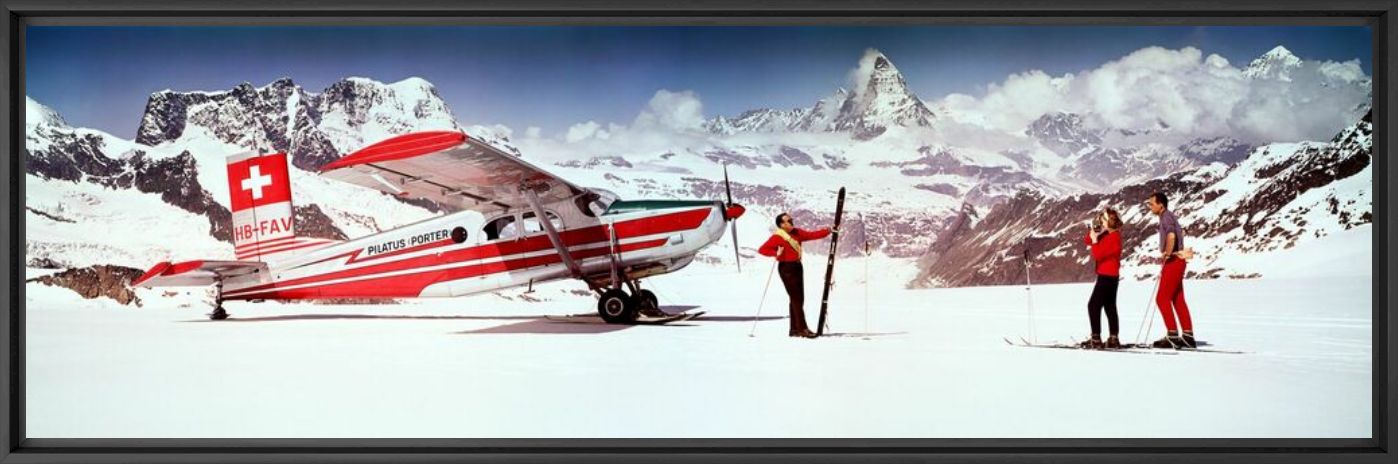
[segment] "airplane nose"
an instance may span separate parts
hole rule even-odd
[[[725,216],[726,220],[733,220],[738,218],[742,216],[745,212],[745,208],[741,205],[735,203],[727,206],[725,212]]]

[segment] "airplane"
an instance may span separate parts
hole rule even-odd
[[[607,190],[582,188],[465,133],[457,131],[427,131],[396,136],[368,146],[320,167],[319,175],[409,199],[432,200],[448,213],[401,227],[345,241],[297,236],[286,154],[245,152],[229,156],[227,166],[236,260],[161,261],[131,283],[140,287],[216,286],[212,320],[228,319],[223,301],[300,300],[343,298],[402,298],[457,297],[565,279],[579,279],[598,295],[597,312],[607,323],[632,323],[642,316],[662,316],[655,293],[641,287],[641,280],[685,268],[700,250],[722,238],[725,224],[730,224],[737,254],[736,221],[746,209],[733,201],[725,166],[724,177],[727,200],[622,200]]]

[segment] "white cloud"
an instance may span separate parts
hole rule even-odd
[[[570,127],[567,131],[564,139],[570,143],[577,142],[591,138],[606,139],[610,135],[603,129],[601,129],[601,125],[592,120],[587,122],[576,124]]]
[[[948,95],[939,102],[954,120],[1016,134],[1044,113],[1059,111],[1083,114],[1090,127],[1141,130],[1171,128],[1149,136],[1171,143],[1190,138],[1226,135],[1252,142],[1324,140],[1355,120],[1354,107],[1368,100],[1368,76],[1364,75],[1357,61],[1335,62],[1304,61],[1302,66],[1291,72],[1291,82],[1249,78],[1220,55],[1205,55],[1191,46],[1177,50],[1149,46],[1085,72],[1054,77],[1037,70],[1011,75],[1003,82],[990,85],[980,98],[958,94]]]
[[[635,119],[632,127],[641,128],[662,128],[678,130],[700,130],[704,121],[703,106],[697,94],[688,90],[677,92],[661,89],[656,92],[645,109]]]
[[[538,138],[541,136],[542,132],[541,128],[536,126],[530,126],[526,128],[525,135],[526,138]]]

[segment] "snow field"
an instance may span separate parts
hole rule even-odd
[[[1243,355],[1199,353],[1160,356],[1011,347],[1000,339],[1029,335],[1024,286],[907,290],[900,287],[914,270],[910,261],[871,257],[867,331],[863,257],[839,261],[830,317],[831,333],[849,335],[813,340],[786,338],[785,296],[775,275],[753,337],[748,336],[771,262],[751,259],[739,275],[730,263],[701,265],[647,281],[667,310],[707,310],[700,319],[667,326],[624,326],[557,323],[542,316],[594,312],[594,299],[572,293],[579,285],[564,282],[541,285],[529,296],[518,291],[449,300],[421,300],[398,305],[328,305],[230,302],[230,321],[207,322],[198,290],[163,299],[143,290],[144,308],[120,308],[109,300],[82,300],[66,289],[27,285],[27,430],[31,437],[1223,437],[1367,437],[1370,432],[1371,301],[1369,279],[1345,276],[1185,282],[1198,333],[1219,348],[1246,351]],[[1091,284],[1034,285],[1034,329],[1040,341],[1082,338],[1089,331],[1084,315]],[[1152,281],[1123,281],[1118,301],[1123,339],[1134,338],[1150,294]],[[807,255],[806,316],[815,326],[824,258]],[[1154,315],[1153,338],[1164,332]]]

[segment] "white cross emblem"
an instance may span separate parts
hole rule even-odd
[[[248,190],[252,192],[252,198],[256,200],[261,198],[263,188],[272,185],[272,176],[260,174],[260,166],[255,165],[251,167],[249,177],[241,181],[241,186],[243,190]]]

